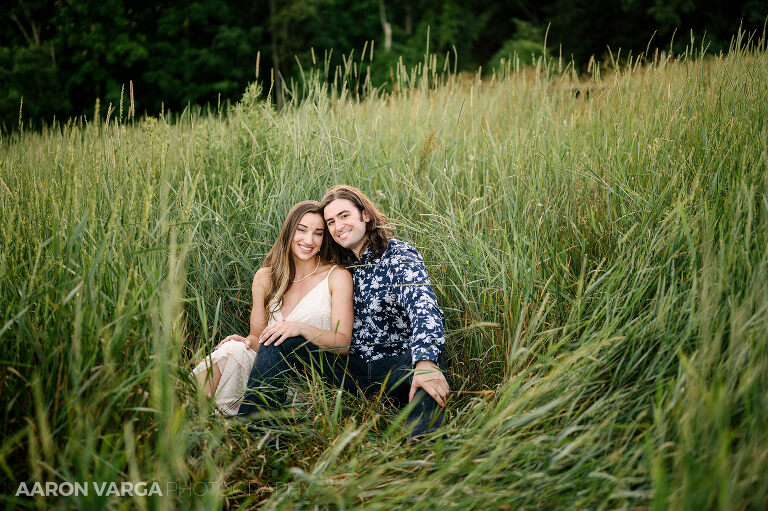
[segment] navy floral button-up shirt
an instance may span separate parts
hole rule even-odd
[[[415,248],[403,241],[391,239],[384,253],[378,259],[367,248],[358,263],[348,267],[352,270],[354,285],[354,317],[352,341],[348,355],[359,357],[368,363],[385,357],[399,355],[411,349],[413,365],[422,360],[430,360],[436,362],[445,342],[444,329],[444,315],[437,302],[422,257]]]

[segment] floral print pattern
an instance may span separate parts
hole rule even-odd
[[[384,253],[377,259],[367,248],[358,263],[349,267],[353,274],[354,286],[354,317],[352,343],[349,354],[360,358],[369,363],[385,357],[400,355],[411,349],[413,365],[422,360],[436,361],[445,343],[444,328],[444,316],[433,291],[423,259],[415,248],[403,241],[391,239]]]

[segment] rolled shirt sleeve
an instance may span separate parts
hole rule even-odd
[[[411,329],[410,344],[413,365],[422,360],[429,360],[436,363],[445,343],[444,324],[444,315],[438,304],[436,297],[431,285],[426,267],[421,256],[415,248],[403,242],[397,244],[389,260],[390,267],[388,272],[392,279],[392,290],[396,297],[397,302],[407,315]]]

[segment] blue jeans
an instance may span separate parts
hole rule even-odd
[[[301,337],[286,338],[280,345],[259,346],[257,357],[251,372],[244,400],[237,415],[247,416],[261,409],[278,409],[285,400],[286,381],[295,373],[295,369],[312,368],[326,381],[352,392],[361,390],[367,395],[377,395],[383,388],[384,394],[392,398],[401,406],[407,406],[413,374],[411,352],[367,363],[355,356],[341,356],[315,345]],[[405,422],[411,438],[436,430],[443,423],[444,411],[426,391],[419,388],[414,397],[414,405]],[[444,369],[442,362],[439,366]]]

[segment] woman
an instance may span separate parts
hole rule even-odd
[[[287,215],[278,238],[254,277],[252,285],[253,306],[250,317],[250,332],[248,336],[231,335],[224,339],[211,354],[192,371],[224,415],[234,415],[238,411],[259,346],[272,344],[278,345],[288,337],[301,336],[320,347],[345,355],[350,346],[353,320],[353,286],[351,274],[344,268],[331,263],[338,259],[333,253],[333,242],[325,236],[325,226],[320,205],[317,201],[304,201],[295,205]]]

